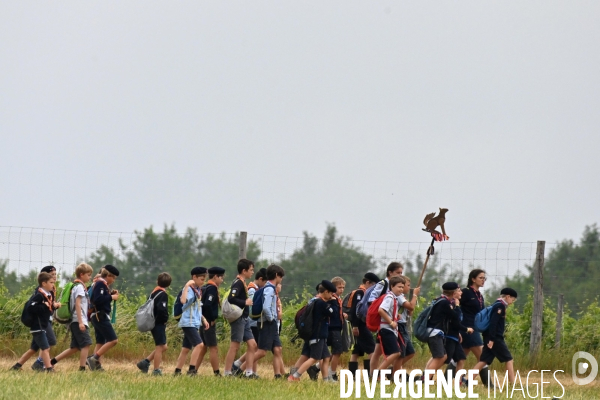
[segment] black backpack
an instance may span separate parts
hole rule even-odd
[[[302,339],[306,341],[310,340],[313,333],[313,321],[314,307],[316,301],[313,301],[308,304],[300,309],[296,314],[295,319],[295,324],[298,331],[298,336]]]
[[[21,317],[21,322],[27,327],[31,328],[36,318],[35,316],[31,314],[31,309],[32,301],[35,295],[34,293],[27,301],[24,306],[23,309]]]

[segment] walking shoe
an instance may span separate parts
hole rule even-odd
[[[138,368],[139,369],[144,373],[148,373],[150,367],[150,363],[148,360],[144,359],[136,364]]]
[[[197,376],[197,370],[188,370],[186,374],[188,376]]]
[[[155,369],[152,373],[153,376],[162,376],[162,370],[160,369]]]
[[[51,368],[44,368],[44,370],[42,371],[49,373],[55,373],[55,371],[53,367],[49,367]]]
[[[257,374],[253,372],[253,373],[249,375],[245,374],[244,374],[240,377],[247,379],[258,379],[260,378]]]
[[[314,365],[308,368],[307,373],[309,376],[311,380],[315,381],[318,379],[318,375],[320,371],[321,370]]]
[[[17,364],[13,365],[10,369],[12,371],[21,371],[21,366],[20,366]]]
[[[288,382],[299,382],[301,379],[299,377],[297,378],[292,375],[291,375],[287,378]]]
[[[87,358],[86,363],[91,371],[101,370],[101,366],[99,361],[95,358],[92,356],[91,356]]]
[[[36,360],[31,366],[31,368],[35,371],[43,371],[44,369],[44,365],[42,360],[36,359]]]
[[[182,374],[183,373],[179,370],[177,370],[174,372],[174,376],[181,376]]]
[[[338,380],[338,375],[336,373],[332,373],[330,376],[330,377],[332,380],[337,382]]]

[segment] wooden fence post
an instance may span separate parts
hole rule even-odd
[[[531,358],[537,355],[541,345],[542,334],[543,308],[544,303],[543,298],[543,273],[544,263],[545,241],[538,241],[537,243],[536,258],[533,269],[534,286],[533,303],[533,310],[530,340],[530,349],[529,351]]]
[[[562,331],[563,308],[564,300],[564,296],[563,294],[559,294],[558,299],[557,311],[556,330],[555,343],[555,347],[558,348],[560,347]]]
[[[243,259],[247,257],[247,232],[240,232],[239,239],[239,259]]]

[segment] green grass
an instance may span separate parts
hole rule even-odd
[[[34,372],[29,369],[30,362],[21,372],[7,371],[12,361],[4,359],[0,363],[0,399],[37,399],[49,396],[62,399],[161,399],[217,399],[221,400],[284,399],[340,399],[340,384],[328,384],[321,381],[313,382],[304,377],[301,382],[293,383],[273,380],[269,375],[267,365],[259,373],[268,378],[250,381],[238,378],[216,378],[211,376],[208,368],[202,369],[200,375],[192,378],[186,376],[172,377],[172,365],[165,367],[165,376],[157,377],[141,374],[131,362],[127,363],[106,360],[107,371],[101,373],[77,372],[74,359],[57,365],[57,372],[52,375]],[[581,387],[573,385],[567,374],[558,378],[565,386],[566,392],[563,399],[596,399],[600,390],[600,384]],[[560,396],[563,390],[550,378],[551,383],[545,390],[545,396]],[[476,390],[481,398],[487,398],[487,391],[482,389]],[[374,398],[380,398],[380,391],[378,387]],[[523,398],[518,391],[513,398],[518,399]],[[360,398],[367,398],[363,387]],[[529,385],[533,395],[536,387]],[[504,399],[508,397],[499,395],[495,398]]]

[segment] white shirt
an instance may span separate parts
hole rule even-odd
[[[86,289],[83,284],[77,284],[72,288],[70,300],[70,305],[62,305],[71,307],[72,313],[72,322],[79,322],[76,308],[75,304],[78,297],[81,298],[81,305],[82,321],[85,326],[89,326],[87,316],[89,305],[89,301]]]
[[[383,309],[388,315],[393,320],[395,320],[394,309],[395,298],[394,293],[388,292],[380,305],[379,310]],[[393,331],[397,336],[397,330],[392,328],[391,325],[387,324],[383,318],[381,319],[380,329],[387,329]],[[396,312],[397,314],[397,309]]]

